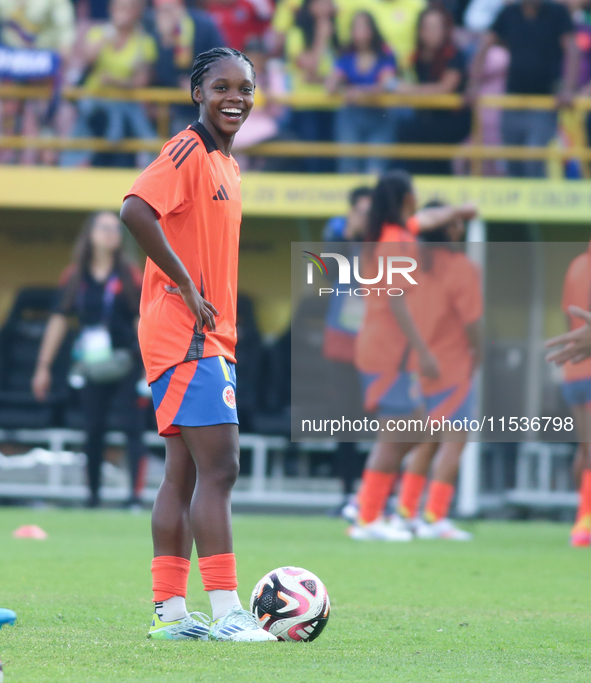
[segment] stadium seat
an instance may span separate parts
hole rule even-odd
[[[241,429],[246,432],[253,432],[253,420],[259,408],[259,394],[263,348],[261,337],[257,325],[252,299],[247,295],[239,293],[237,303],[237,336],[236,357],[237,361],[236,370],[239,398],[237,405]]]

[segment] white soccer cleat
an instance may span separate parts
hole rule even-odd
[[[416,532],[417,538],[430,540],[435,539],[441,539],[459,541],[471,541],[473,537],[472,534],[455,526],[453,522],[447,518],[431,523],[423,521],[417,526]]]
[[[407,530],[397,528],[382,519],[366,524],[359,522],[356,523],[348,529],[348,535],[355,540],[367,541],[406,542],[411,541],[413,537],[411,532]]]
[[[209,634],[210,640],[217,641],[252,642],[267,642],[278,641],[275,636],[261,628],[253,614],[239,606],[235,606],[223,617],[213,622]]]
[[[418,526],[420,522],[419,518],[406,518],[396,513],[389,518],[388,523],[394,528],[400,530],[407,531],[414,535]]]
[[[155,612],[153,616],[153,620],[148,633],[148,638],[159,640],[201,640],[205,641],[209,640],[209,633],[211,622],[210,618],[205,614],[198,612],[191,612],[189,615],[181,619],[170,622],[165,622],[161,621]]]

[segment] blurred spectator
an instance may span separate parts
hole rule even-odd
[[[570,12],[574,26],[576,43],[580,53],[578,87],[588,86],[591,81],[591,11],[590,0],[562,0]],[[589,93],[589,87],[585,92]]]
[[[204,51],[225,45],[223,38],[215,22],[209,14],[202,10],[188,10],[185,6],[183,0],[154,0],[154,11],[148,15],[147,24],[150,32],[156,40],[158,56],[154,66],[153,84],[165,87],[178,87],[190,90],[190,77],[194,57]]]
[[[296,102],[300,97],[303,101],[307,95],[326,96],[325,81],[333,69],[334,57],[338,50],[338,42],[335,25],[335,6],[331,0],[304,0],[296,14],[294,23],[287,30],[285,37],[285,52],[291,92],[295,95]],[[333,111],[307,108],[303,103],[300,108],[292,110],[290,128],[297,138],[308,141],[323,141],[332,140],[333,128]],[[303,163],[303,170],[310,172],[332,171],[331,161],[307,157]]]
[[[204,7],[214,19],[226,43],[230,47],[243,51],[248,42],[255,38],[262,38],[270,23],[274,9],[271,0],[206,0]]]
[[[453,16],[441,5],[433,5],[420,15],[417,27],[417,50],[412,61],[415,83],[398,82],[397,89],[399,93],[434,95],[460,92],[464,89],[466,78],[465,58],[453,43]],[[472,115],[467,107],[459,110],[416,109],[411,119],[402,123],[399,136],[400,142],[457,144],[464,140],[469,133]],[[414,161],[408,165],[414,173],[451,174],[451,162],[447,160],[431,160],[429,161]]]
[[[574,25],[575,39],[579,52],[579,65],[577,81],[577,94],[588,96],[591,91],[591,18],[589,0],[558,0],[566,6],[570,13]],[[586,132],[581,140],[580,113],[572,108],[563,108],[558,114],[558,132],[557,137],[560,145],[565,148],[584,146],[588,143],[591,133],[591,116],[586,115]],[[573,158],[564,160],[563,170],[564,177],[571,179],[584,177],[585,173],[583,164],[578,159]]]
[[[416,28],[419,15],[427,6],[426,0],[369,0],[363,3],[363,8],[371,13],[386,42],[395,55],[399,67],[403,72],[411,66],[412,57],[416,49]]]
[[[11,47],[46,49],[58,51],[64,56],[68,54],[74,39],[74,12],[72,0],[0,0],[1,44]]]
[[[117,216],[108,212],[99,212],[88,219],[76,244],[73,261],[63,274],[56,308],[46,327],[32,383],[33,393],[39,402],[46,400],[52,383],[51,367],[68,330],[68,316],[77,318],[80,330],[75,348],[76,358],[75,375],[82,386],[80,400],[86,423],[87,441],[86,447],[89,493],[88,507],[98,506],[107,415],[115,397],[119,396],[122,402],[131,480],[130,504],[136,504],[140,480],[140,464],[144,453],[142,416],[138,408],[137,384],[142,372],[136,328],[139,311],[141,272],[124,254],[122,226]]]
[[[505,92],[507,75],[510,58],[508,51],[500,45],[495,45],[489,49],[486,57],[479,94],[484,95],[499,95]],[[468,138],[468,142],[493,146],[502,144],[501,127],[501,110],[489,107],[481,107],[479,113],[479,130],[474,132],[478,132],[479,137]],[[503,176],[506,172],[506,166],[504,161],[495,159],[482,160],[481,168],[483,176]],[[471,164],[467,159],[454,159],[453,163],[454,173],[461,175],[470,174]]]
[[[508,50],[503,45],[494,45],[488,51],[485,59],[479,91],[480,95],[490,94],[495,95],[504,93],[506,89],[506,80],[510,58]],[[478,46],[478,39],[483,32],[489,29],[503,5],[505,0],[470,0],[464,15],[464,25],[471,39],[469,48],[469,52],[475,51]],[[479,110],[480,127],[478,140],[472,138],[471,142],[476,143],[480,142],[485,145],[502,145],[501,126],[501,110],[487,107]],[[504,175],[506,170],[504,160],[482,160],[482,175]],[[466,160],[456,159],[453,163],[455,172],[463,174],[469,173],[470,163]]]
[[[579,53],[575,39],[573,22],[568,11],[564,6],[548,0],[522,0],[520,2],[503,7],[489,30],[484,33],[474,60],[468,93],[473,100],[481,83],[487,52],[495,43],[502,42],[507,46],[511,56],[506,91],[513,94],[557,94],[558,105],[570,105],[577,85]],[[545,110],[504,110],[502,114],[502,134],[504,143],[510,145],[543,146],[548,144],[556,134],[556,112]],[[509,174],[513,176],[544,177],[544,161],[509,161],[508,166]]]
[[[351,31],[351,42],[336,62],[334,70],[327,82],[328,92],[334,92],[339,89],[343,90],[347,105],[337,111],[335,117],[335,137],[339,142],[356,143],[389,143],[394,137],[388,109],[355,104],[365,95],[383,93],[395,76],[396,64],[393,54],[386,46],[372,15],[367,12],[359,12],[354,16]],[[372,159],[340,158],[338,164],[338,171],[344,173],[383,172],[388,164],[386,159]]]
[[[415,49],[415,31],[417,18],[427,5],[427,0],[334,0],[336,11],[336,30],[339,43],[343,45],[348,44],[351,38],[352,19],[356,13],[364,11],[369,12],[373,17],[388,46],[395,54],[399,67],[405,69],[409,66],[411,57]],[[279,0],[272,22],[273,28],[280,36],[286,34],[295,21],[298,11],[304,4],[303,0]]]
[[[74,10],[71,0],[0,0],[0,44],[9,48],[49,50],[63,59],[67,58],[74,40]],[[42,131],[49,133],[53,127],[53,120],[57,107],[57,97],[49,100],[19,101],[0,100],[0,129],[3,135],[14,135],[19,133],[25,136],[38,137]],[[38,157],[37,150],[25,150],[22,155],[17,155],[11,151],[6,151],[0,154],[0,164],[14,161],[20,156],[20,161],[27,164],[34,163]],[[28,80],[28,85],[52,85],[57,96],[59,72],[59,68],[50,79]],[[42,155],[46,162],[51,161],[53,156],[50,152]]]
[[[225,44],[215,22],[209,14],[202,10],[188,10],[185,6],[183,0],[154,0],[154,11],[147,14],[146,24],[149,32],[155,39],[157,47],[157,59],[154,65],[153,85],[163,87],[180,88],[190,93],[190,77],[194,57],[202,52]],[[192,123],[195,118],[195,109],[192,104],[187,106],[175,105],[171,107],[171,126],[170,134],[174,135]]]
[[[85,62],[88,74],[82,83],[89,91],[98,90],[102,87],[114,87],[126,89],[145,87],[149,84],[151,68],[157,57],[157,49],[154,39],[145,32],[141,23],[145,6],[144,0],[110,0],[110,22],[104,25],[94,26],[88,31],[85,42]],[[78,116],[73,133],[73,137],[90,137],[94,134],[102,134],[109,141],[116,142],[124,138],[128,132],[133,136],[141,138],[154,138],[154,131],[142,104],[135,102],[93,99],[87,99],[78,102]],[[65,166],[90,165],[92,153],[84,151],[68,151],[62,155],[61,164]],[[139,166],[147,164],[147,154],[138,155]],[[113,165],[122,165],[121,161],[116,159]]]

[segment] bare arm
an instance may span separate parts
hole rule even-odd
[[[330,19],[319,19],[315,22],[314,39],[310,48],[302,53],[297,61],[299,67],[305,72],[307,82],[321,82],[318,73],[319,67],[323,56],[327,50],[333,29]]]
[[[415,214],[415,217],[418,222],[421,231],[431,230],[445,226],[458,219],[466,220],[470,220],[477,215],[477,209],[472,203],[467,203],[456,207],[450,206],[428,208],[422,209]]]
[[[177,287],[167,286],[167,291],[172,294],[179,294],[196,319],[197,330],[201,332],[205,324],[211,331],[216,329],[215,317],[218,313],[214,306],[209,302],[205,301],[198,291],[183,263],[172,249],[158,221],[154,210],[149,204],[133,194],[124,201],[121,211],[121,219],[148,257],[175,283]]]
[[[418,330],[405,302],[404,297],[392,297],[390,301],[392,311],[402,331],[408,340],[411,347],[417,351],[422,374],[429,378],[436,379],[439,374],[437,363],[434,357],[431,353]]]
[[[42,401],[46,400],[51,384],[51,367],[66,335],[68,326],[67,318],[61,314],[53,314],[49,319],[43,337],[38,356],[35,372],[32,381],[32,392],[37,400]]]

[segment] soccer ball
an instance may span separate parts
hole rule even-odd
[[[256,585],[250,598],[250,608],[261,627],[283,641],[311,641],[318,637],[326,625],[330,612],[330,603],[328,594],[324,585],[316,575],[302,568],[294,567],[281,567],[266,574]]]

